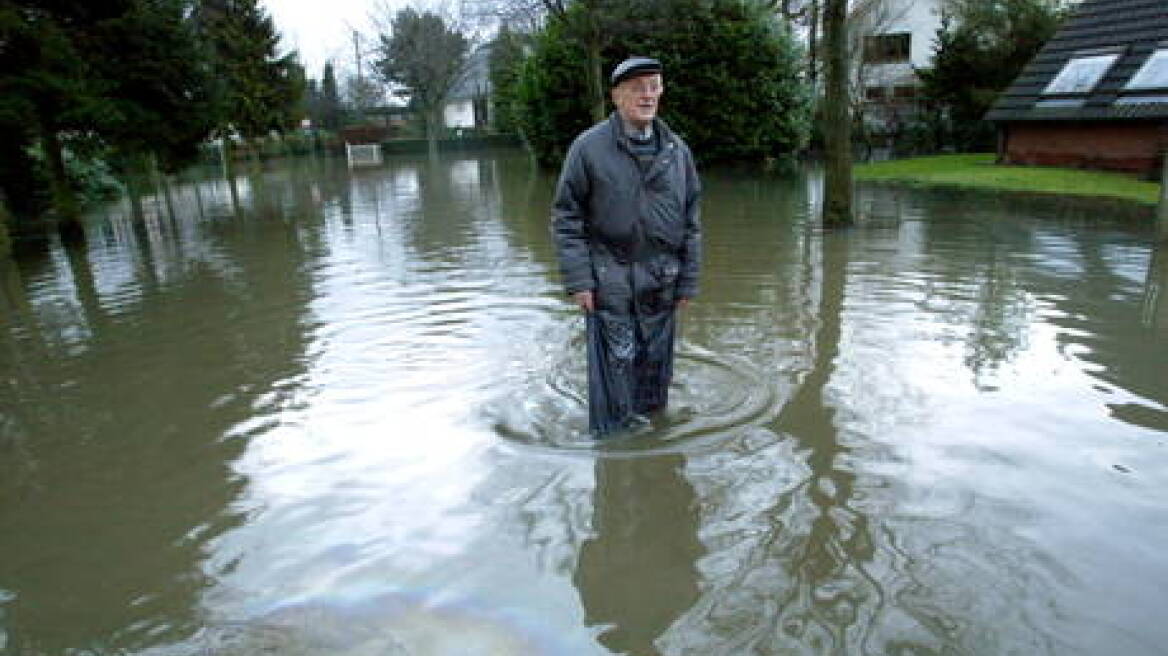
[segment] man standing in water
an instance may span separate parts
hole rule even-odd
[[[673,369],[676,311],[697,294],[701,239],[698,204],[700,185],[690,149],[657,115],[659,101],[664,90],[661,64],[655,59],[634,56],[620,63],[611,73],[612,98],[617,110],[607,119],[579,135],[569,149],[556,190],[552,211],[552,229],[565,288],[586,315],[588,339],[589,428],[596,436],[644,424],[650,414],[665,407]]]

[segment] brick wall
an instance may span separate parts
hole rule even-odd
[[[1058,123],[1018,122],[1012,123],[1006,128],[1004,158],[1006,163],[1128,171],[1147,175],[1159,170],[1161,153],[1168,148],[1168,122],[1150,121],[1062,122]]]

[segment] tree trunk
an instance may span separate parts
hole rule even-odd
[[[81,244],[68,244],[64,249],[76,297],[80,304],[86,326],[95,338],[102,332],[103,316],[101,305],[94,278],[92,266],[88,258],[87,248]]]
[[[593,121],[598,123],[606,117],[605,86],[603,76],[598,29],[594,24],[589,27],[590,40],[588,47],[588,54],[590,95],[592,96],[592,107],[591,112]]]
[[[206,217],[204,204],[201,195],[201,177],[196,176],[192,183],[192,187],[197,205],[198,215],[200,220],[205,220]]]
[[[810,16],[808,34],[809,80],[812,88],[815,89],[818,81],[820,20],[821,16],[819,0],[813,0],[810,7]]]
[[[64,161],[63,148],[55,126],[47,123],[42,126],[43,145],[48,165],[53,205],[59,218],[58,228],[63,240],[68,243],[79,243],[84,241],[85,235],[76,201],[68,182]]]
[[[3,201],[2,195],[0,195],[0,263],[8,258],[12,253],[12,241],[9,228],[10,220],[7,208]]]
[[[821,274],[817,319],[818,326],[811,338],[813,360],[801,383],[783,406],[775,423],[782,434],[797,436],[799,446],[804,448],[806,461],[810,469],[810,481],[806,495],[816,512],[804,537],[797,575],[801,581],[799,585],[814,585],[835,568],[835,548],[844,544],[850,553],[858,553],[865,559],[872,558],[870,525],[865,515],[852,511],[851,499],[855,493],[857,476],[845,463],[850,449],[841,440],[841,430],[837,423],[837,406],[827,393],[837,369],[842,332],[848,258],[846,235],[826,231],[821,237]],[[841,530],[840,517],[846,517],[847,530]]]
[[[1168,330],[1168,249],[1162,246],[1152,253],[1146,279],[1143,315],[1144,319],[1143,323],[1157,332]]]
[[[224,164],[223,171],[224,176],[227,181],[232,204],[233,214],[237,219],[241,213],[241,206],[238,188],[237,186],[232,141],[230,137],[225,136],[222,143],[223,163]]]
[[[426,128],[428,147],[428,153],[431,160],[437,160],[439,151],[438,148],[438,138],[439,128],[442,124],[441,115],[442,110],[440,107],[426,112],[427,119],[426,120],[427,125]]]
[[[262,166],[261,150],[263,147],[263,142],[256,137],[248,137],[246,143],[248,158],[248,171],[262,171]]]
[[[1157,240],[1163,247],[1168,247],[1168,151],[1166,151],[1162,161],[1160,203],[1159,201],[1157,224]]]
[[[825,186],[822,221],[825,226],[841,226],[853,223],[852,188],[851,127],[848,85],[848,50],[846,17],[847,5],[846,0],[826,0],[824,5],[825,53],[826,69],[824,107],[825,167]]]
[[[122,180],[127,190],[132,220],[136,223],[141,223],[146,219],[142,204],[141,176],[143,175],[140,155],[126,157],[126,170]]]
[[[168,214],[171,222],[177,225],[177,214],[174,203],[171,185],[170,184],[169,175],[162,171],[156,170],[159,183],[165,201]]]

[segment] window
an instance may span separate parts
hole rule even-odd
[[[911,34],[907,33],[872,35],[864,37],[864,63],[883,63],[906,62],[910,60],[911,46]]]
[[[1125,87],[1125,90],[1142,90],[1168,88],[1168,47],[1164,47],[1153,52],[1143,65],[1130,80]]]
[[[1117,53],[1073,57],[1069,60],[1064,67],[1043,92],[1044,95],[1059,94],[1087,94],[1095,87],[1118,57]]]
[[[886,91],[884,87],[867,87],[865,90],[865,99],[870,102],[879,102],[885,100],[886,96]]]
[[[899,101],[906,102],[911,102],[917,100],[918,90],[917,86],[907,85],[902,85],[894,87],[894,98]]]

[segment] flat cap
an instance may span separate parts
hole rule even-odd
[[[624,80],[630,78],[648,74],[661,73],[663,69],[659,61],[656,59],[645,57],[631,57],[624,60],[613,69],[611,76],[611,85],[615,86]]]

